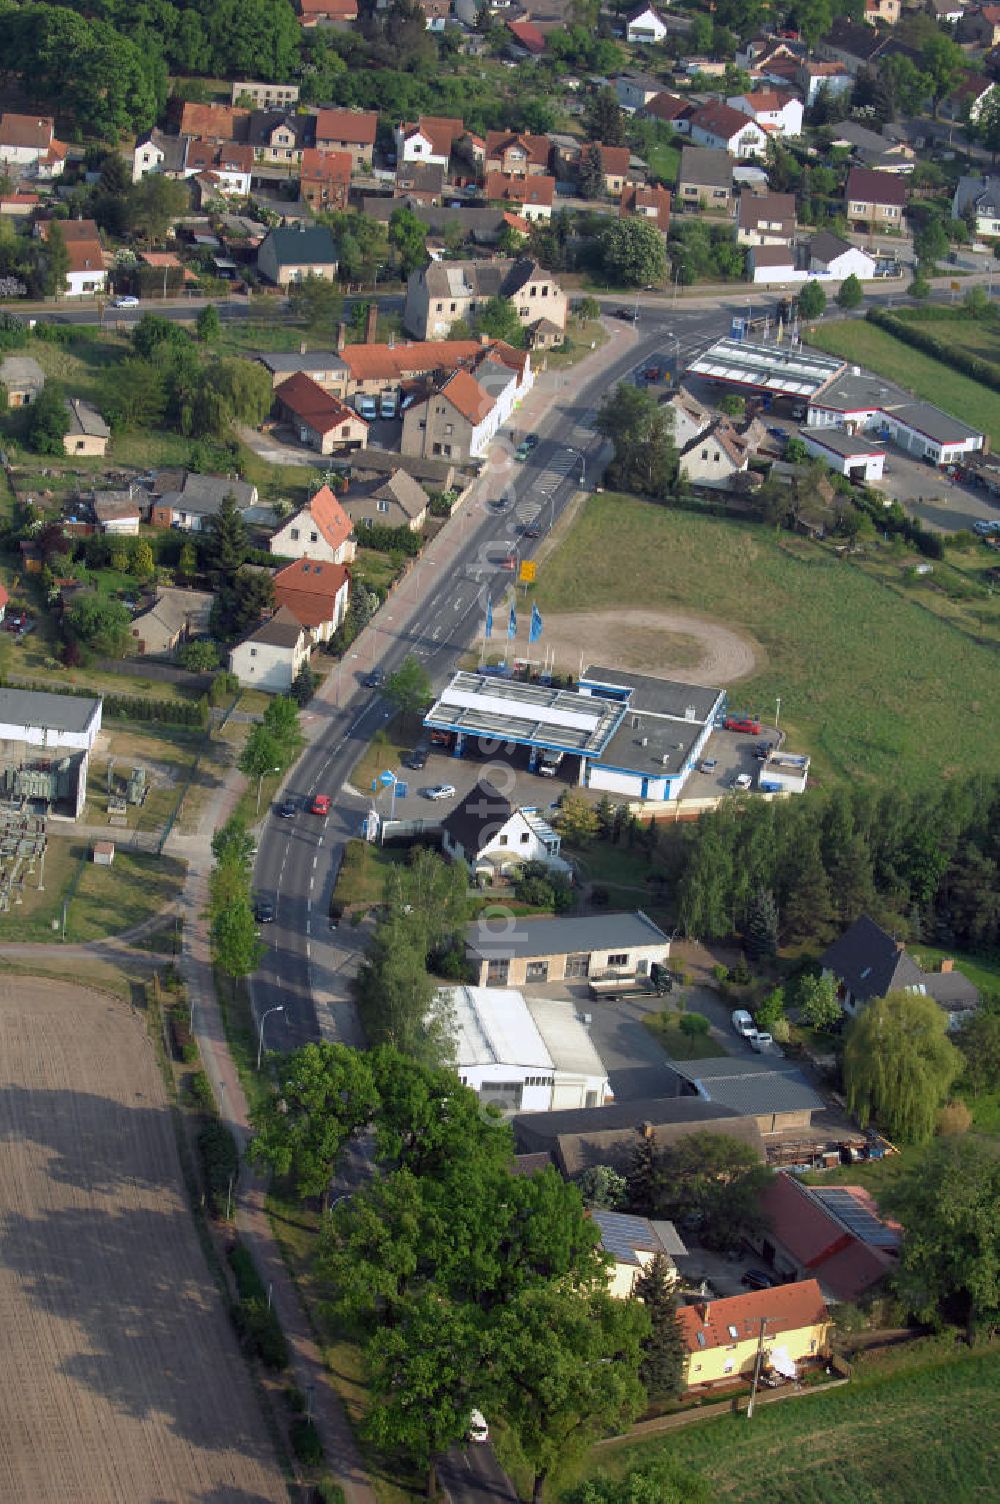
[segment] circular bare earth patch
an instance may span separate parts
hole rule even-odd
[[[626,610],[545,614],[542,647],[555,651],[554,667],[559,670],[577,672],[582,665],[592,664],[692,683],[723,687],[752,674],[763,663],[764,650],[748,636],[686,612]]]

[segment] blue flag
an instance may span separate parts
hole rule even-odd
[[[510,641],[516,637],[517,625],[516,607],[512,602],[510,609],[507,632],[507,636]]]
[[[528,640],[530,644],[538,640],[542,634],[543,626],[543,620],[538,609],[536,604],[533,604],[531,615]]]
[[[484,637],[487,639],[491,638],[493,627],[493,610],[491,597],[488,597],[487,602]]]

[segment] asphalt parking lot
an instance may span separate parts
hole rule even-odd
[[[692,773],[684,786],[682,797],[686,799],[717,798],[721,793],[730,792],[733,779],[741,773],[753,777],[755,789],[761,763],[754,757],[754,749],[758,742],[769,741],[776,744],[778,740],[777,729],[763,724],[759,736],[721,730],[714,732],[705,747],[698,767]],[[707,774],[699,770],[705,762],[715,760],[717,767]]]
[[[569,785],[564,778],[544,778],[527,773],[525,749],[519,749],[513,758],[478,754],[455,757],[446,752],[431,751],[423,769],[412,770],[405,767],[392,769],[406,781],[407,793],[404,799],[396,798],[396,817],[404,819],[444,818],[482,777],[487,779],[513,804],[538,808],[544,814],[556,806],[561,795]],[[453,785],[457,793],[448,799],[430,800],[421,792],[426,789],[445,784]],[[388,804],[389,797],[388,793],[379,796],[379,805]]]

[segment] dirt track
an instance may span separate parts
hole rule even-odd
[[[719,624],[684,612],[625,610],[545,614],[541,646],[555,651],[555,668],[575,672],[588,663],[640,673],[651,673],[683,682],[724,687],[753,673],[763,660],[763,650],[749,638]]]
[[[61,982],[0,977],[0,1326],[4,1340],[0,1412],[0,1499],[47,1504],[260,1504],[289,1498],[227,1317],[205,1264],[184,1196],[165,1092],[142,1020],[120,1002]]]

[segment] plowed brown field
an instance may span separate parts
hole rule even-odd
[[[184,1195],[167,1100],[143,1020],[122,1003],[64,982],[0,977],[0,1500],[44,1504],[263,1504],[288,1498],[246,1369],[202,1253]]]

